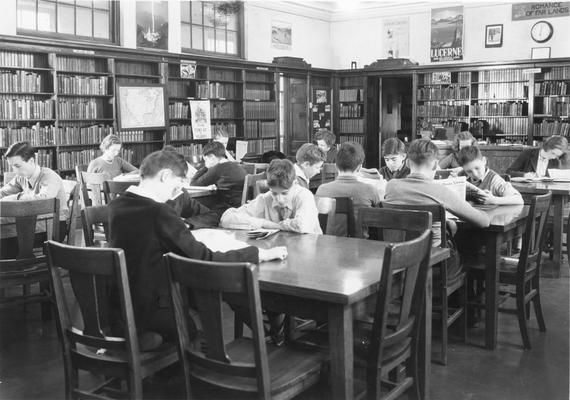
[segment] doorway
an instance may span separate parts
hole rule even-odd
[[[280,113],[283,117],[283,138],[282,151],[289,157],[294,157],[299,147],[304,144],[310,141],[308,126],[308,82],[307,77],[296,75],[283,75],[280,80],[283,92],[281,101],[282,109]]]
[[[413,88],[411,76],[397,76],[395,77],[382,77],[379,81],[380,102],[379,107],[379,111],[380,119],[379,123],[380,129],[380,147],[385,140],[392,137],[397,137],[404,142],[408,142],[412,140],[412,102],[413,98],[412,94]]]

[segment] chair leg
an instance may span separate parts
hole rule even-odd
[[[527,302],[525,306],[525,316],[527,320],[530,320],[531,314],[531,306],[530,302]],[[532,283],[533,282],[529,281],[526,286],[527,286],[526,290],[527,294],[532,288]]]
[[[524,300],[524,286],[522,285],[517,287],[516,294],[517,314],[521,335],[523,342],[523,347],[526,349],[531,349],[530,339],[529,339],[526,320],[526,312],[525,308],[526,306]]]
[[[448,302],[447,291],[446,276],[442,274],[443,275],[441,285],[442,288],[440,293],[441,299],[441,332],[442,336],[441,351],[440,353],[441,357],[440,363],[447,366],[447,355],[448,333],[448,317],[449,313],[448,308]]]
[[[42,322],[52,321],[52,303],[51,298],[50,298],[43,301],[41,303],[41,316]],[[40,293],[50,293],[49,286],[50,285],[46,282],[40,282]]]
[[[463,314],[460,318],[460,336],[463,342],[466,343],[467,327],[467,281],[465,280],[459,294],[460,294],[460,306],[463,310]]]
[[[539,326],[539,330],[542,332],[546,332],[546,328],[542,310],[540,296],[540,291],[538,283],[537,283],[535,287],[536,289],[536,293],[532,300],[537,320]],[[538,281],[538,275],[535,280]]]

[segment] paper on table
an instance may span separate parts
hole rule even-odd
[[[527,177],[511,177],[511,181],[514,182],[530,183],[535,182],[552,182],[554,178],[546,177],[533,177],[535,178]]]
[[[210,250],[224,252],[234,250],[238,250],[249,246],[249,245],[236,239],[233,234],[225,231],[214,229],[199,229],[191,232],[196,239],[208,247]]]
[[[570,182],[570,170],[566,169],[548,169],[548,174],[554,181],[563,182]]]
[[[129,173],[125,174],[122,174],[117,176],[113,178],[114,181],[129,182],[139,182],[140,180],[140,174],[138,173]]]

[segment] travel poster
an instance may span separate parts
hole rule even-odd
[[[463,60],[463,6],[451,7],[432,9],[431,20],[431,45],[430,54],[431,62]]]

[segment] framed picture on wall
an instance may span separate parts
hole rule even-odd
[[[498,47],[502,47],[503,37],[503,24],[495,24],[493,25],[486,25],[485,32],[485,47],[488,48]]]
[[[122,131],[125,130],[138,130],[143,129],[154,130],[165,129],[166,125],[167,105],[165,94],[165,86],[158,84],[117,84],[117,101],[118,129]]]

